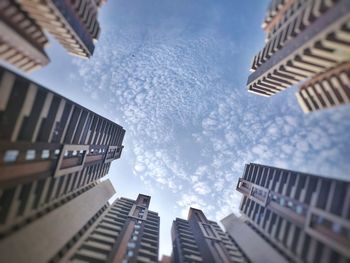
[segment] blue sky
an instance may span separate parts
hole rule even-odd
[[[189,206],[202,208],[210,219],[219,220],[231,212],[237,212],[241,196],[234,190],[237,180],[242,174],[246,162],[254,162],[349,180],[350,160],[350,110],[348,106],[306,115],[301,112],[294,95],[296,88],[292,88],[271,98],[260,97],[247,92],[245,86],[252,58],[264,44],[264,36],[260,26],[263,19],[268,1],[210,0],[110,0],[102,9],[100,16],[102,32],[93,57],[88,61],[70,56],[52,39],[48,52],[52,61],[49,66],[30,75],[32,79],[122,125],[126,128],[125,147],[121,160],[113,162],[109,175],[119,196],[134,198],[140,193],[152,195],[151,208],[160,213],[161,221],[160,254],[171,254],[170,226],[174,217],[186,217]]]

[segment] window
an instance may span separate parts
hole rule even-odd
[[[280,199],[280,204],[281,206],[285,206],[286,202],[286,201],[282,196]]]
[[[342,228],[342,226],[341,225],[337,223],[333,223],[332,226],[332,231],[338,234],[341,232]]]
[[[27,160],[31,160],[35,159],[36,152],[34,151],[36,150],[27,150],[25,159]]]
[[[3,160],[5,162],[12,162],[16,161],[17,157],[19,153],[19,151],[17,150],[7,150],[5,153]]]
[[[46,159],[49,158],[50,154],[50,151],[48,150],[43,150],[42,153],[41,157],[42,159]]]
[[[136,246],[137,245],[133,242],[129,242],[127,246],[129,248],[135,248]]]
[[[303,207],[300,205],[299,204],[296,208],[297,215],[298,214],[302,214],[303,212]]]

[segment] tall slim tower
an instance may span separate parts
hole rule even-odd
[[[245,223],[253,230],[262,237],[282,255],[286,260],[296,262],[347,262],[350,258],[349,248],[350,244],[350,182],[316,176],[257,164],[247,164],[243,176],[239,179],[237,190],[244,195],[241,202],[240,209],[244,216]]]
[[[173,245],[172,258],[172,262],[176,263],[189,262],[248,262],[246,258],[239,248],[238,248],[233,240],[225,233],[222,230],[216,222],[208,220],[201,210],[190,208],[187,220],[177,218],[173,221],[172,230],[172,239]]]
[[[32,221],[63,205],[70,200],[76,198],[95,186],[96,182],[108,173],[111,162],[119,158],[123,148],[122,143],[125,131],[122,127],[71,101],[35,83],[12,72],[0,67],[0,208],[0,238],[5,238],[28,224]]]
[[[252,72],[248,79],[247,86],[249,91],[256,94],[269,97],[295,84],[303,82],[297,95],[298,101],[304,112],[310,112],[350,102],[350,76],[349,72],[350,50],[350,2],[346,0],[272,0],[262,26],[266,33],[266,43],[263,49],[254,57],[251,69]]]

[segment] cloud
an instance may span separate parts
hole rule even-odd
[[[236,80],[245,78],[228,75],[226,69],[228,59],[234,61],[241,52],[230,52],[233,45],[227,44],[221,37],[215,37],[215,33],[206,31],[195,37],[176,35],[176,42],[173,37],[142,33],[142,39],[134,39],[138,35],[131,31],[115,30],[105,33],[93,59],[87,62],[75,61],[84,90],[89,93],[96,102],[104,105],[112,115],[119,116],[119,121],[126,129],[127,135],[128,160],[131,164],[130,172],[139,177],[146,186],[154,191],[164,189],[173,194],[169,200],[176,199],[176,207],[182,216],[187,217],[188,208],[192,206],[203,209],[218,220],[232,211],[238,212],[241,195],[235,189],[238,179],[242,174],[245,163],[254,162],[312,173],[347,179],[350,164],[348,159],[350,146],[350,136],[348,132],[350,128],[349,107],[341,107],[327,111],[305,115],[300,110],[295,99],[292,89],[268,99],[246,93],[243,82]]]

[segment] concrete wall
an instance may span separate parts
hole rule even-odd
[[[265,262],[274,263],[287,263],[288,261],[281,255],[270,245],[252,229],[241,220],[232,214],[221,220],[227,233],[236,241],[238,245],[247,256],[251,262],[258,263],[267,263]]]
[[[11,235],[0,242],[0,261],[8,263],[36,263],[47,262],[80,230],[97,211],[105,205],[115,192],[113,187],[108,179],[73,199],[67,203],[55,209],[49,213]]]

